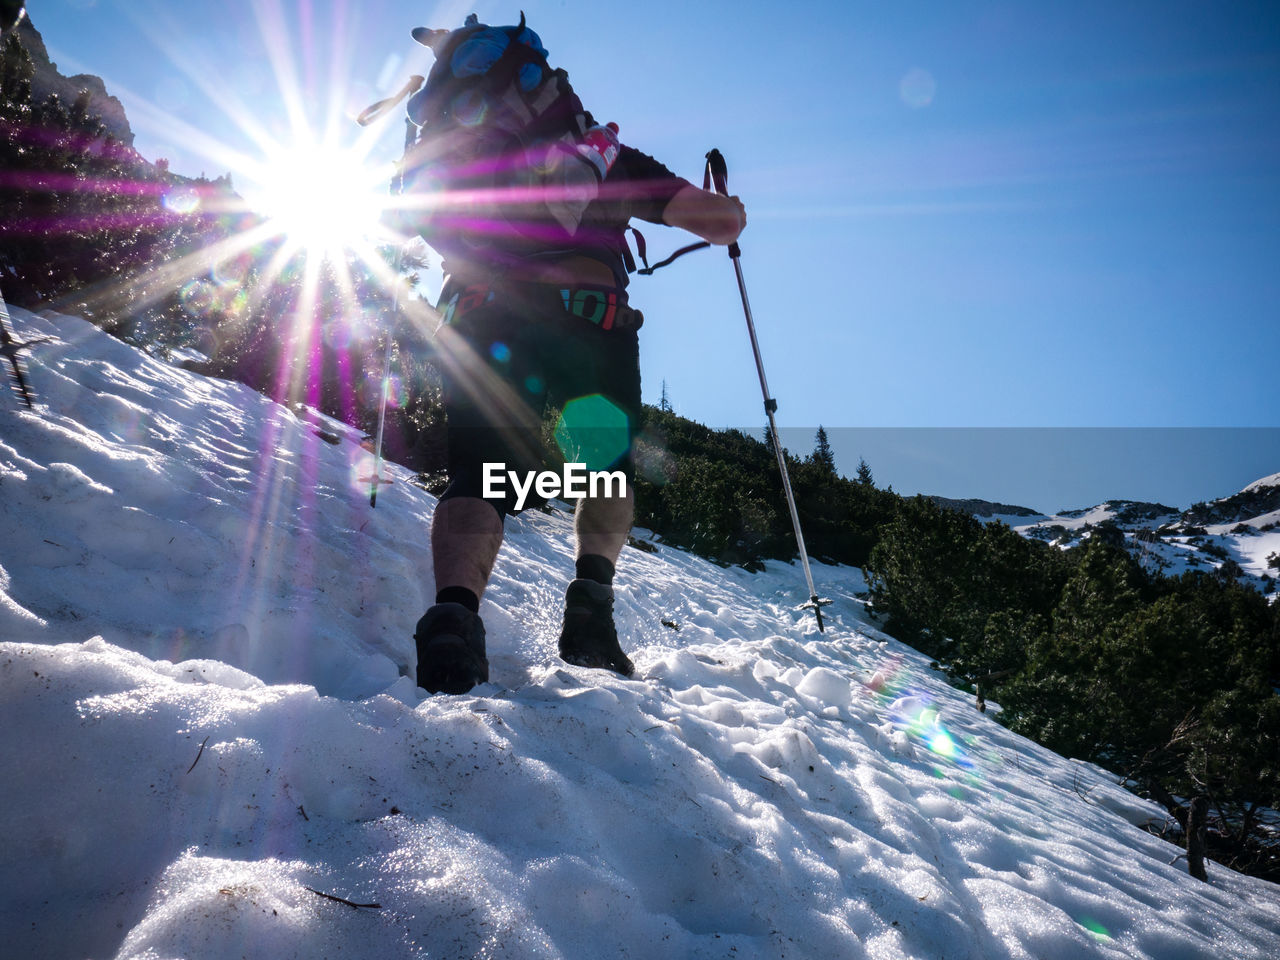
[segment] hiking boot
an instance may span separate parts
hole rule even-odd
[[[488,680],[488,662],[485,656],[485,630],[481,618],[459,603],[441,603],[431,607],[418,622],[414,637],[417,647],[417,684],[431,693],[461,694]]]
[[[574,579],[567,589],[563,629],[559,641],[559,656],[568,663],[584,667],[608,669],[629,677],[634,671],[633,664],[621,649],[613,619],[613,590],[611,586],[584,579]]]

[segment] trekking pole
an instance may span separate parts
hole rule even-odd
[[[394,269],[395,275],[395,292],[393,296],[391,313],[392,321],[386,332],[378,422],[374,446],[374,465],[372,473],[366,480],[371,484],[370,506],[375,509],[379,485],[388,485],[393,481],[382,478],[382,450],[387,406],[389,397],[390,370],[393,345],[393,337],[395,322],[399,309],[400,268],[402,260],[401,254],[397,252]]]
[[[374,444],[374,468],[371,476],[366,480],[371,484],[370,502],[371,508],[375,508],[379,486],[392,484],[391,479],[383,479],[381,474],[383,441],[387,406],[389,397],[390,371],[395,329],[399,315],[402,282],[400,275],[403,265],[406,242],[399,243],[393,263],[393,279],[394,287],[389,324],[386,331],[378,423]],[[398,196],[403,193],[404,169],[403,158],[392,182],[392,192]],[[410,120],[406,117],[405,152],[411,147],[416,135],[416,128]],[[404,90],[421,85],[421,78],[414,76]]]
[[[11,336],[8,328],[10,319],[2,293],[0,293],[0,358],[7,359],[11,367],[9,375],[13,389],[22,397],[28,409],[34,409],[33,395],[24,375],[19,352],[42,343],[53,342],[51,337],[40,337],[21,342]]]
[[[810,597],[809,602],[802,605],[801,609],[812,609],[816,617],[819,631],[824,633],[824,622],[820,608],[832,602],[818,596],[813,579],[795,500],[791,486],[784,452],[778,436],[775,415],[778,405],[776,400],[770,395],[740,260],[741,251],[736,241],[728,245],[728,253],[733,262],[762,393],[770,431],[802,565]],[[728,197],[727,166],[719,150],[714,148],[705,155],[707,162],[704,177],[704,190],[713,187],[717,193]]]

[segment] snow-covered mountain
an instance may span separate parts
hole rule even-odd
[[[1274,593],[1280,568],[1271,564],[1271,558],[1280,553],[1280,484],[1274,477],[1260,479],[1238,494],[1181,511],[1158,504],[1110,501],[1088,509],[1041,517],[1000,517],[1021,534],[1069,547],[1103,530],[1111,529],[1148,569],[1172,576],[1191,570],[1232,570],[1233,575],[1267,593]]]
[[[72,318],[12,311],[19,338],[56,337],[33,351],[29,377],[42,400],[34,413],[0,395],[0,806],[0,939],[7,957],[72,958],[780,957],[1075,960],[1079,958],[1267,958],[1280,955],[1280,888],[1210,864],[1208,884],[1189,878],[1177,848],[1141,828],[1164,811],[1121,790],[1103,770],[1063,759],[1001,728],[929,668],[927,659],[878,633],[866,618],[856,571],[815,565],[820,591],[834,598],[825,635],[802,610],[803,580],[794,567],[774,563],[762,574],[723,569],[672,549],[627,550],[620,565],[618,619],[639,672],[634,680],[565,666],[553,654],[563,586],[572,571],[569,516],[560,510],[515,519],[484,606],[494,681],[464,696],[422,698],[400,669],[413,667],[409,631],[427,603],[431,569],[426,533],[436,500],[397,468],[373,511],[360,481],[370,458],[345,426],[278,406],[242,386],[172,368]]]
[[[1280,556],[1280,473],[1251,482],[1241,492],[1182,510],[1160,504],[1122,500],[1107,501],[1094,507],[1042,515],[1029,508],[1015,507],[978,500],[952,500],[941,497],[930,498],[942,506],[972,514],[983,522],[1002,522],[1023,535],[1069,548],[1097,534],[1114,536],[1150,570],[1173,576],[1192,570],[1226,570],[1265,593],[1275,593],[1280,567],[1273,558]]]
[[[1246,486],[1242,492],[1249,493],[1266,490],[1273,488],[1280,488],[1280,473],[1276,473],[1260,479]]]

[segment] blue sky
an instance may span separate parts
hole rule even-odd
[[[1227,494],[1250,481],[1261,443],[1268,473],[1280,470],[1277,431],[1223,432],[1180,473],[1162,453],[1123,470],[1114,443],[1085,441],[1058,473],[1058,487],[1029,477],[1002,493],[1012,474],[989,444],[1008,441],[1003,462],[1028,458],[1026,433],[989,429],[968,457],[958,429],[938,448],[936,472],[917,479],[887,452],[875,459],[867,431],[901,428],[918,445],[936,428],[1204,428],[1280,426],[1276,391],[1280,322],[1280,9],[1271,3],[882,3],[577,2],[470,3],[33,0],[32,17],[64,73],[94,72],[123,100],[144,157],[166,157],[180,174],[232,174],[240,190],[253,193],[244,161],[262,153],[254,131],[284,144],[298,137],[300,117],[335,143],[354,144],[360,135],[349,117],[432,62],[407,34],[412,26],[455,26],[472,10],[491,23],[511,22],[523,10],[590,109],[621,126],[622,138],[698,181],[707,148],[720,147],[750,214],[742,258],[770,383],[793,450],[822,423],[833,436],[840,468],[852,473],[861,454],[894,489],[1009,500],[1047,509],[1093,503],[1085,479],[1113,465],[1117,488],[1103,495],[1186,503]],[[714,250],[632,283],[632,297],[648,316],[642,347],[646,400],[667,394],[676,411],[706,424],[759,430],[764,416],[731,264]],[[390,161],[399,150],[399,126],[382,126],[370,161]],[[680,246],[682,236],[658,226],[645,231],[651,251]],[[1167,429],[1141,435],[1175,453],[1190,435]]]

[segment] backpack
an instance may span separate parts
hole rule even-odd
[[[401,170],[402,199],[414,229],[443,256],[498,263],[573,248],[588,205],[595,199],[608,167],[588,141],[594,122],[571,87],[565,70],[551,68],[539,36],[527,26],[522,12],[519,25],[495,27],[479,23],[474,13],[458,31],[414,30],[414,39],[432,48],[437,58],[423,86],[408,100],[407,113],[412,126]]]

